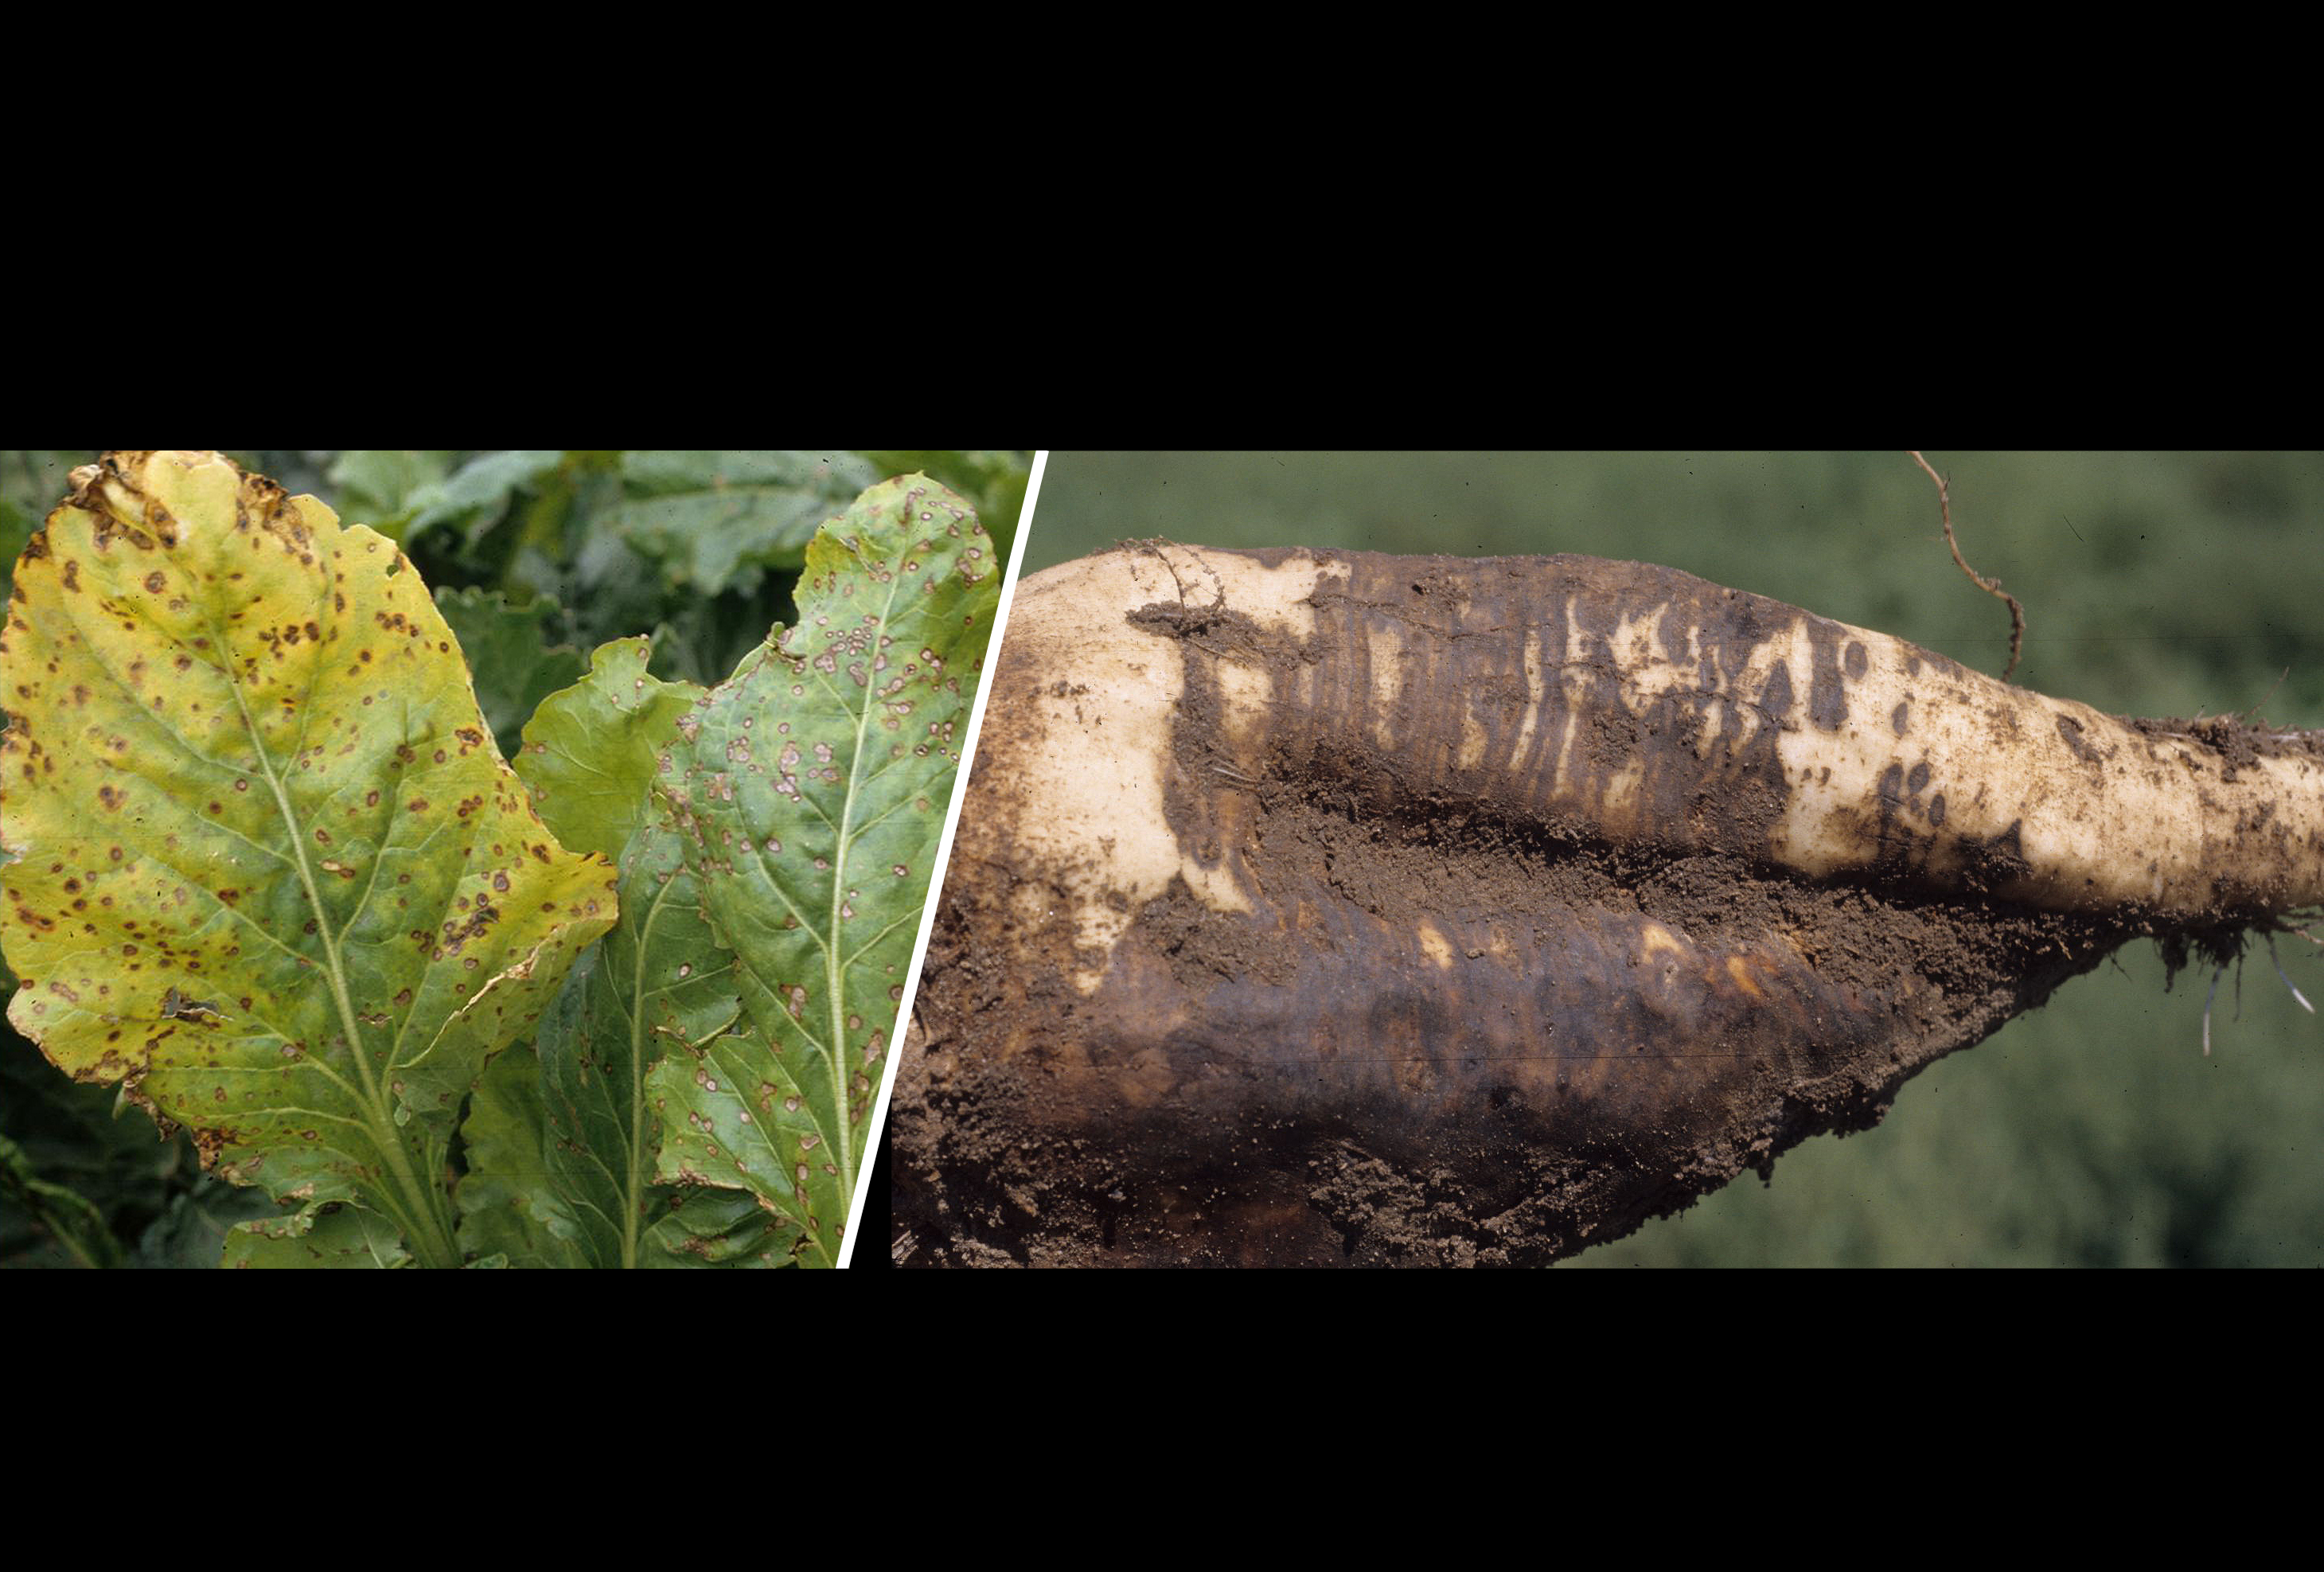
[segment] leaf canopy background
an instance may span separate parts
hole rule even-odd
[[[815,529],[876,480],[917,468],[945,483],[974,504],[1005,562],[1031,464],[1029,450],[228,450],[236,464],[328,504],[346,524],[367,524],[399,541],[420,570],[466,653],[481,706],[505,757],[515,757],[521,728],[544,696],[580,679],[596,645],[624,635],[652,633],[655,675],[714,686],[765,638],[770,624],[796,620],[792,591]],[[204,1176],[185,1135],[161,1141],[142,1112],[118,1109],[114,1088],[70,1083],[13,1030],[0,1036],[0,1265],[215,1265],[235,1225],[277,1214],[266,1196]],[[11,571],[27,540],[67,493],[71,468],[96,460],[97,450],[0,450],[0,571]],[[308,1238],[283,1249],[362,1252],[369,1242]]]

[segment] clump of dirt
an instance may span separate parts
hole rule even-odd
[[[2236,779],[2236,771],[2262,758],[2324,756],[2324,738],[2313,732],[2288,732],[2238,716],[2217,716],[2190,719],[2177,717],[2125,719],[2125,724],[2142,735],[2153,737],[2190,737],[2219,754],[2223,777],[2229,782]]]

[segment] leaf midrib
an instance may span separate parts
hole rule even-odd
[[[865,735],[874,704],[876,667],[867,659],[862,706],[857,715],[848,794],[842,807],[839,839],[835,856],[830,938],[825,955],[831,1028],[830,1078],[835,1131],[829,1136],[840,1157],[840,1216],[835,1219],[826,1249],[832,1261],[837,1260],[847,1213],[853,1199],[855,1157],[848,1105],[844,1027],[844,966],[841,962],[841,918],[855,830],[853,811],[862,785],[861,778],[865,754]],[[904,530],[897,552],[898,564],[889,575],[888,592],[881,611],[875,638],[889,634],[895,599],[906,574],[900,561],[913,550],[912,495],[908,492],[902,507]]]
[[[226,673],[236,708],[289,835],[293,863],[316,920],[317,932],[350,1056],[361,1082],[364,1100],[373,1121],[373,1144],[390,1163],[409,1213],[391,1197],[379,1197],[400,1213],[415,1252],[445,1265],[456,1264],[456,1253],[450,1253],[448,1234],[410,1164],[410,1155],[382,1094],[380,1078],[374,1076],[352,998],[338,940],[309,860],[302,825],[245,697],[239,671],[229,668]],[[300,735],[302,744],[313,707],[314,677],[322,668],[319,647],[302,703]],[[235,648],[206,606],[203,619],[220,650]],[[338,631],[337,617],[331,618],[334,636]],[[327,615],[318,597],[318,615]]]
[[[203,624],[220,659],[213,660],[203,651],[192,651],[133,596],[123,596],[109,603],[116,608],[126,606],[138,621],[171,648],[189,653],[223,677],[289,834],[294,855],[285,859],[281,852],[231,831],[238,841],[278,861],[289,861],[298,871],[324,946],[327,967],[362,1088],[350,1087],[324,1058],[310,1054],[301,1062],[357,1101],[373,1122],[366,1131],[374,1150],[389,1159],[410,1202],[425,1196],[413,1177],[405,1151],[371,1073],[346,985],[344,965],[310,867],[307,864],[300,824],[289,801],[286,790],[244,696],[235,645],[207,605],[203,608]],[[183,734],[147,714],[142,701],[93,640],[77,640],[115,691],[150,730],[178,752],[225,775],[238,775],[243,772],[194,746]],[[208,894],[217,909],[256,931],[288,956],[301,961],[310,958],[281,942],[248,916],[217,898],[205,883],[157,855],[156,859],[191,887]],[[392,1196],[379,1197],[397,1213],[414,1237],[421,1236],[419,1223],[430,1216],[423,1201],[417,1213],[406,1213]],[[300,715],[300,742],[303,745],[312,711],[314,674],[322,669],[318,661],[311,670]],[[357,1122],[318,1109],[299,1111],[327,1123],[353,1124]],[[142,783],[160,789],[160,784],[141,772],[130,771]],[[328,1149],[359,1163],[358,1155],[334,1145]],[[318,592],[317,617],[327,615]]]

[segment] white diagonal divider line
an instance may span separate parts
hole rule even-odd
[[[868,1133],[863,1161],[857,1174],[837,1265],[849,1267],[858,1245],[870,1179],[878,1170],[877,1157],[938,902],[940,898],[993,678],[1049,451],[1037,450],[1021,506],[994,618],[987,641],[978,691],[975,697],[929,882],[914,949],[890,1034],[885,1065]]]

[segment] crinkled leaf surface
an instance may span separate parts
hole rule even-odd
[[[878,477],[865,461],[849,453],[772,450],[632,450],[622,457],[624,499],[599,525],[660,564],[672,583],[706,596],[724,589],[748,569],[798,566],[815,531]]]
[[[632,638],[609,642],[593,652],[587,677],[539,706],[522,731],[524,742],[515,765],[540,814],[564,845],[617,859],[650,810],[651,791],[664,748],[676,737],[678,722],[704,692],[692,682],[668,682],[648,674],[649,640]]]
[[[209,453],[115,453],[87,469],[19,562],[0,658],[14,719],[0,748],[0,838],[9,853],[0,929],[20,981],[9,1019],[77,1079],[122,1082],[143,1104],[191,1127],[206,1160],[228,1176],[314,1207],[352,1199],[388,1218],[419,1261],[457,1264],[441,1171],[456,1109],[491,1057],[539,1016],[576,953],[613,919],[613,870],[564,850],[540,821],[484,730],[458,650],[414,570],[391,542]]]
[[[343,450],[332,463],[327,475],[337,489],[337,499],[346,513],[389,538],[400,540],[406,526],[450,475],[460,454],[454,450]]]
[[[649,1084],[662,1121],[663,1177],[746,1189],[798,1230],[801,1262],[835,1262],[878,1077],[889,1048],[1001,579],[987,535],[964,499],[918,475],[876,485],[815,537],[798,588],[799,625],[778,633],[684,719],[662,786],[716,938],[732,952],[743,1019],[722,1037],[672,1053],[653,1069]]]
[[[540,1095],[546,1115],[541,1166],[549,1193],[538,1205],[567,1223],[567,1234],[586,1263],[602,1267],[686,1264],[669,1256],[666,1239],[648,1235],[684,1197],[656,1183],[659,1134],[643,1089],[650,1066],[679,1044],[715,1038],[737,1013],[730,959],[714,945],[695,885],[669,833],[654,825],[641,830],[623,860],[624,920],[576,966],[540,1030]]]
[[[575,1231],[553,1189],[544,1182],[544,1133],[548,1124],[540,1089],[540,1069],[533,1045],[521,1042],[492,1059],[470,1099],[461,1130],[466,1170],[458,1187],[459,1238],[465,1253],[477,1258],[498,1256],[512,1266],[526,1268],[571,1267],[587,1264],[573,1244]],[[576,967],[588,964],[592,951],[586,951]]]
[[[643,1090],[650,1067],[678,1044],[710,1040],[738,1015],[731,957],[718,948],[701,907],[698,883],[651,789],[666,745],[702,691],[690,684],[666,684],[646,673],[647,642],[632,638],[601,647],[586,680],[545,702],[528,728],[520,769],[545,817],[578,846],[622,847],[621,920],[575,967],[539,1030],[538,1047],[543,1138],[534,1158],[536,1180],[528,1186],[503,1158],[491,1182],[506,1185],[589,1265],[632,1267],[788,1255],[788,1240],[767,1240],[771,1217],[656,1183],[659,1133]]]
[[[382,1216],[359,1206],[331,1205],[316,1207],[290,1216],[255,1219],[236,1225],[226,1235],[223,1263],[227,1268],[265,1268],[391,1269],[409,1264],[411,1258],[394,1227]]]
[[[404,532],[407,538],[413,538],[439,526],[456,532],[470,547],[505,516],[514,497],[527,486],[537,485],[564,461],[563,450],[500,450],[482,455],[439,483],[420,486],[401,499],[410,514]]]

